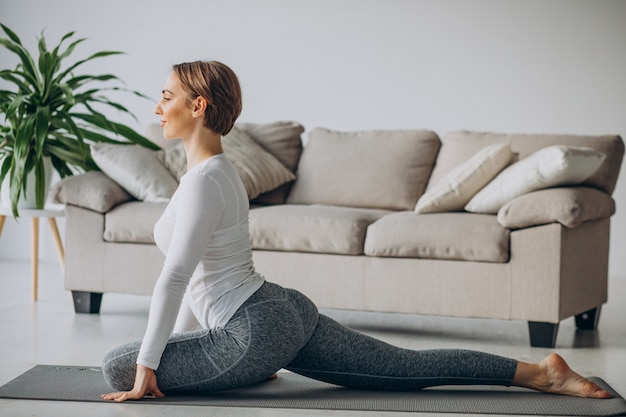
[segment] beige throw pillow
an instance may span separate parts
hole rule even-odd
[[[295,179],[295,175],[284,166],[281,162],[255,142],[246,132],[239,128],[235,127],[222,140],[222,146],[226,156],[236,168],[244,185],[249,198],[252,199],[283,184]],[[170,148],[156,153],[157,157],[175,178],[179,180],[186,171],[187,167],[186,157],[182,142]]]
[[[91,144],[91,151],[92,157],[98,166],[106,175],[117,183],[136,199],[149,202],[167,202],[178,186],[178,182],[163,165],[156,156],[156,152],[138,145]]]
[[[254,123],[240,122],[235,125],[246,132],[253,140],[279,160],[290,172],[295,173],[296,172],[303,145],[301,136],[304,131],[304,127],[300,123],[293,121],[278,121],[267,123]],[[292,182],[288,182],[275,189],[262,194],[255,198],[253,202],[255,204],[268,205],[281,204],[285,203],[287,196],[292,185]]]
[[[184,147],[181,141],[179,141],[173,146],[160,151],[156,151],[155,155],[164,166],[176,179],[179,183],[181,178],[187,172],[187,162]]]
[[[469,159],[451,171],[438,182],[435,187],[431,188],[419,199],[415,208],[415,213],[430,213],[452,211],[461,211],[474,195],[487,184],[503,169],[509,164],[512,158],[512,153],[508,143],[498,143],[482,149]]]
[[[506,168],[472,198],[464,208],[469,212],[495,214],[506,203],[516,197],[536,190],[563,185],[575,185],[583,182],[598,170],[605,158],[605,154],[589,147],[571,147],[559,145],[544,148]]]
[[[236,168],[245,186],[249,199],[253,199],[263,193],[274,189],[285,183],[296,179],[295,175],[281,164],[273,155],[266,151],[260,146],[247,134],[242,130],[236,127],[222,139],[222,145],[226,156],[233,164]]]
[[[89,171],[78,175],[66,177],[58,182],[51,188],[49,197],[55,203],[68,204],[86,208],[101,213],[106,213],[112,208],[119,204],[132,200],[132,196],[127,193],[122,187],[101,171]]]
[[[254,141],[278,160],[286,168],[292,173],[296,171],[302,148],[302,140],[301,135],[305,129],[300,123],[293,121],[277,121],[268,123],[260,123],[238,122],[235,127],[242,130],[251,137]],[[164,140],[161,127],[157,124],[151,124],[146,130],[146,136],[159,145],[164,151],[159,152],[158,156],[174,176],[179,179],[186,171],[186,162],[183,155],[182,163],[180,156],[184,152],[180,140]],[[255,198],[253,203],[263,205],[284,204],[291,185],[289,181],[278,187],[267,191]]]

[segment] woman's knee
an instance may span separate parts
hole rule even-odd
[[[116,348],[106,354],[102,363],[102,370],[103,376],[108,385],[117,390],[124,391],[131,390],[134,385],[136,370],[136,362],[138,354],[139,345],[137,342]]]

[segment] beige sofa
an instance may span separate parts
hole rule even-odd
[[[525,135],[456,131],[440,136],[425,130],[339,132],[321,128],[309,132],[307,146],[302,146],[302,126],[291,121],[265,124],[241,124],[237,126],[292,173],[296,179],[251,197],[250,227],[255,267],[271,281],[301,290],[323,308],[528,321],[531,346],[553,347],[560,321],[575,315],[578,328],[596,329],[602,305],[606,302],[610,223],[615,207],[612,197],[625,149],[620,136]],[[157,197],[132,196],[126,188],[131,188],[108,167],[104,172],[92,172],[65,179],[52,189],[53,199],[66,204],[66,288],[73,292],[76,312],[98,313],[103,292],[150,294],[164,258],[152,241],[152,227],[166,204]],[[541,169],[559,158],[546,152],[538,159],[539,150],[553,149],[555,144],[595,151],[596,165],[583,181],[559,177],[549,185]],[[182,168],[168,165],[168,152],[175,154],[175,147],[155,155],[176,180]],[[477,197],[490,187],[501,201],[490,207]],[[578,170],[588,162],[575,154],[568,169]],[[540,182],[510,195],[519,182],[534,182]],[[498,156],[479,155],[497,148]]]

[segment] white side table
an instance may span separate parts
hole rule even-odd
[[[43,209],[19,209],[20,218],[32,217],[32,252],[31,256],[32,270],[32,292],[33,300],[37,302],[38,294],[38,277],[39,255],[39,218],[43,217],[47,218],[51,229],[61,267],[64,272],[64,251],[61,239],[56,222],[56,217],[64,217],[64,207],[56,205],[54,206],[47,206]],[[0,235],[2,234],[2,230],[7,217],[14,217],[10,208],[0,206]]]

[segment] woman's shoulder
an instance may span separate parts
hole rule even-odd
[[[223,165],[224,154],[218,154],[210,157],[199,163],[185,173],[181,178],[189,177],[194,176],[209,176],[213,174],[218,173],[222,170],[219,166]]]
[[[232,174],[232,166],[223,153],[209,158],[195,166],[181,177],[181,185],[184,183],[195,183],[199,182],[212,183],[219,183],[223,181]]]

